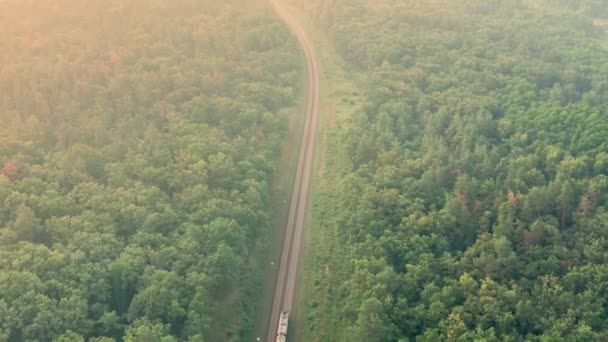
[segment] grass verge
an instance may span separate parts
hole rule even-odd
[[[332,195],[337,184],[339,171],[346,165],[347,161],[341,159],[336,133],[342,121],[346,119],[362,105],[358,86],[352,75],[347,72],[329,37],[318,29],[310,20],[310,11],[287,6],[292,14],[298,19],[309,35],[310,39],[314,42],[321,75],[321,105],[319,137],[317,141],[312,185],[305,226],[302,253],[298,275],[294,312],[290,318],[290,333],[294,332],[289,341],[329,341],[332,323],[326,314],[330,309],[327,300],[331,294],[331,269],[329,261],[332,251]]]
[[[267,332],[274,294],[280,257],[289,213],[289,206],[294,184],[298,157],[303,128],[307,94],[307,81],[304,66],[302,72],[302,78],[299,91],[301,100],[299,106],[283,111],[288,118],[289,124],[288,132],[284,143],[282,152],[276,168],[274,181],[272,185],[272,203],[276,203],[273,211],[272,228],[266,241],[262,241],[254,258],[258,262],[264,263],[261,269],[265,270],[261,288],[257,291],[259,298],[253,331],[247,340],[257,341],[257,337],[263,338]],[[302,53],[302,67],[307,64]]]

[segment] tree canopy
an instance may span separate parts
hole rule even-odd
[[[107,0],[0,1],[0,153],[0,341],[229,341],[245,339],[250,330],[263,271],[251,258],[270,231],[270,186],[288,122],[283,108],[294,105],[302,68],[296,42],[268,6],[246,1],[143,0],[127,1]]]
[[[310,341],[601,341],[608,339],[606,276],[608,217],[608,99],[606,35],[588,10],[601,1],[359,1],[317,1],[315,16],[317,25],[327,33],[349,71],[362,83],[364,106],[338,126],[334,146],[325,156],[329,180],[321,188],[315,204],[315,222],[308,275],[315,281],[307,301],[305,334]]]

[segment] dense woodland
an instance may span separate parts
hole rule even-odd
[[[9,0],[0,2],[0,283],[0,341],[122,341],[145,342],[245,340],[251,328],[261,285],[261,270],[253,255],[263,249],[271,222],[270,185],[288,123],[284,108],[294,105],[302,72],[297,43],[267,5],[244,0],[136,0],[132,1],[106,0]]]
[[[306,341],[416,342],[455,341],[608,341],[608,41],[608,9],[603,0],[315,0],[315,29],[330,39],[347,70],[359,84],[364,105],[328,135],[321,186],[315,196],[312,244],[305,274],[313,285],[304,301]],[[0,341],[121,341],[144,342],[249,340],[262,280],[257,255],[265,252],[273,216],[270,187],[287,128],[286,107],[294,106],[302,65],[295,41],[265,3],[242,0],[86,0],[0,0],[0,308]]]
[[[307,341],[552,341],[607,341],[608,333],[608,37],[601,27],[608,10],[605,1],[447,1],[388,1],[336,0],[316,2],[315,26],[326,31],[351,74],[362,83],[364,106],[338,127],[335,146],[328,146],[323,177],[327,178],[315,200],[315,224],[310,258],[315,259],[306,272],[314,285],[307,299],[305,334]]]

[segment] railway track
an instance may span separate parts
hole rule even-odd
[[[301,245],[302,236],[314,159],[314,154],[318,123],[319,111],[319,73],[313,47],[302,28],[276,0],[270,0],[276,12],[286,24],[298,40],[306,59],[308,74],[308,90],[304,126],[301,139],[296,172],[289,210],[288,220],[282,250],[269,324],[267,336],[267,342],[275,342],[277,338],[277,331],[281,312],[288,312],[292,310]]]

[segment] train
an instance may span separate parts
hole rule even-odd
[[[289,312],[285,311],[281,313],[277,332],[277,337],[276,341],[279,342],[286,342],[286,338],[288,329],[288,326]]]

